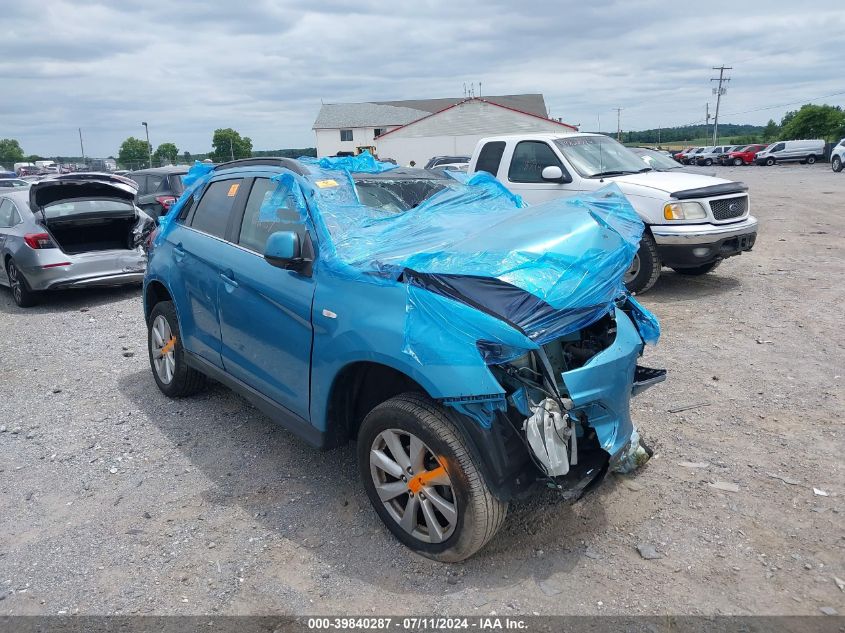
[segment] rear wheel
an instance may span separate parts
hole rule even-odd
[[[744,163],[743,162],[740,158],[737,158],[733,159],[733,165],[736,166],[740,166]]]
[[[7,273],[13,298],[16,304],[20,307],[31,307],[37,304],[39,297],[38,293],[32,291],[22,272],[17,267],[12,259],[9,259],[7,263]]]
[[[712,166],[713,162],[711,158],[710,160],[709,158],[704,161],[704,166]]]
[[[171,301],[164,301],[156,304],[149,319],[148,328],[148,347],[150,362],[155,380],[160,390],[169,397],[181,397],[191,395],[199,391],[205,384],[205,376],[186,364],[175,307]]]
[[[831,167],[834,172],[840,172],[843,167],[843,163],[842,158],[838,156],[834,156],[831,162]]]
[[[358,437],[358,459],[360,475],[368,496],[377,514],[397,539],[412,550],[426,557],[444,562],[456,562],[468,558],[488,542],[504,522],[508,506],[494,497],[487,485],[473,456],[447,410],[423,395],[407,393],[392,398],[374,408],[363,421]]]
[[[640,245],[631,266],[625,274],[623,280],[628,290],[633,293],[642,293],[651,288],[656,282],[660,274],[661,264],[655,241],[649,233],[644,233],[641,239]]]
[[[712,271],[720,264],[720,260],[718,260],[713,262],[696,267],[682,268],[673,268],[674,271],[682,275],[695,276],[700,276]]]
[[[806,163],[811,165],[815,163],[816,161],[816,157],[813,155],[807,156]]]

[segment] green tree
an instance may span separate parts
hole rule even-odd
[[[13,168],[14,163],[19,162],[23,162],[24,154],[19,142],[15,139],[0,139],[0,164],[9,169]]]
[[[150,159],[149,154],[151,147],[145,140],[129,137],[121,144],[117,158],[117,162],[123,167],[129,169],[138,169],[148,165]]]
[[[772,141],[776,140],[780,133],[780,128],[774,120],[770,119],[767,124],[763,130],[762,135],[763,141]]]
[[[818,138],[830,141],[839,140],[845,126],[845,113],[840,106],[818,105],[808,104],[803,106],[796,112],[787,113],[793,115],[788,119],[785,115],[783,125],[783,137],[787,139],[807,139]]]
[[[186,150],[183,153],[183,158],[186,163],[190,164],[192,161],[192,156],[190,152]]]
[[[248,137],[242,137],[236,130],[229,128],[215,130],[212,142],[213,150],[210,156],[214,162],[223,162],[234,159],[249,158],[252,154],[252,140]]]
[[[175,164],[178,154],[178,149],[175,144],[168,142],[159,145],[154,154],[154,159],[157,160],[160,165],[165,164]]]

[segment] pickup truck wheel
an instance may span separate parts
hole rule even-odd
[[[831,161],[831,167],[834,172],[839,172],[843,169],[843,164],[842,160],[839,156],[835,156]]]
[[[738,158],[734,158],[736,159],[733,159],[733,165],[736,166],[741,166],[743,163],[742,159]]]
[[[368,496],[377,514],[397,539],[418,554],[443,562],[456,562],[468,558],[486,544],[503,524],[508,506],[493,496],[449,411],[422,394],[406,393],[392,398],[375,407],[364,419],[358,435],[358,461],[360,475]]]
[[[39,298],[39,294],[31,290],[29,285],[24,276],[16,266],[11,257],[7,262],[7,274],[12,295],[15,302],[18,306],[23,308],[30,307],[37,305]]]
[[[640,245],[631,266],[625,274],[623,280],[630,293],[643,293],[652,287],[656,282],[660,274],[661,264],[655,241],[649,233],[644,233],[641,239]]]
[[[193,368],[188,366],[184,358],[184,349],[182,344],[177,316],[174,305],[171,301],[163,301],[155,305],[150,316],[148,326],[148,348],[150,363],[155,381],[162,392],[169,397],[174,398],[192,395],[204,387],[206,381],[204,375]]]
[[[694,276],[698,276],[703,275],[717,268],[721,260],[718,260],[713,262],[696,267],[684,268],[672,268],[675,272],[683,275]]]

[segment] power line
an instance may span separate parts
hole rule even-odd
[[[838,92],[807,99],[803,99],[787,103],[776,105],[763,107],[744,111],[728,113],[724,116],[730,116],[774,109],[794,105],[801,103],[805,103],[834,96],[845,95],[845,91]]]

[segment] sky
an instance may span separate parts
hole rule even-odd
[[[322,101],[328,103],[463,96],[464,84],[481,84],[482,94],[543,93],[551,115],[588,130],[615,131],[618,106],[624,131],[703,122],[706,101],[715,109],[711,66],[731,65],[721,122],[764,124],[809,101],[845,106],[845,5],[839,2],[807,3],[788,1],[691,3],[638,0],[580,2],[475,0],[390,3],[372,1],[300,3],[282,1],[159,0],[3,2],[0,24],[0,138],[18,138],[26,154],[79,155],[78,128],[82,127],[86,156],[114,156],[126,136],[144,137],[143,121],[148,121],[152,146],[168,141],[191,153],[209,152],[214,128],[231,127],[252,138],[255,150],[314,146],[313,123]]]

